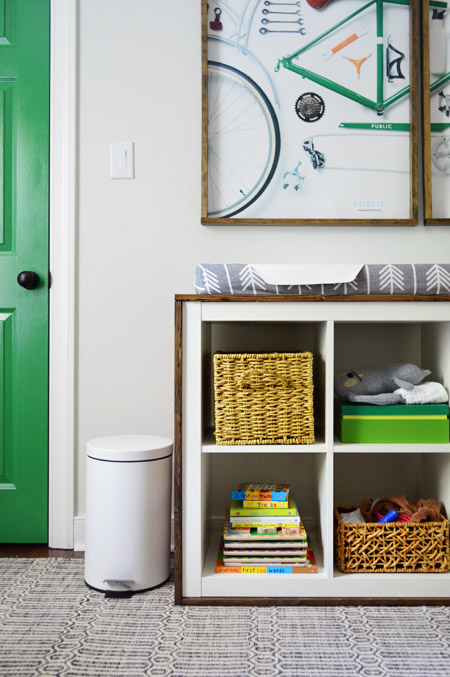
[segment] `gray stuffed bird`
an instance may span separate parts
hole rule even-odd
[[[393,392],[400,388],[410,390],[428,376],[431,372],[412,364],[401,364],[385,365],[376,369],[358,370],[353,370],[340,375],[335,378],[335,393],[341,402],[348,402],[374,404],[381,405],[396,404],[404,401],[401,395]]]

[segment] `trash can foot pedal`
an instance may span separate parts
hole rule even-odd
[[[106,580],[102,581],[110,587],[105,593],[105,597],[110,598],[129,598],[133,595],[135,591],[131,587],[134,582],[133,580],[104,579]]]

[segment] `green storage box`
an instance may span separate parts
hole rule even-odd
[[[338,437],[342,443],[449,443],[449,406],[445,404],[433,404],[411,405],[402,404],[385,406],[337,403],[336,412],[336,420]]]

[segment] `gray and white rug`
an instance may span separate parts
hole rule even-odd
[[[76,559],[0,559],[0,676],[28,677],[37,675],[115,677],[171,676],[184,677],[450,677],[450,608],[444,607],[176,607],[173,603],[173,584],[123,600],[108,599],[84,586],[84,561]]]

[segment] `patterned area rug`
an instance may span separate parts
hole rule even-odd
[[[87,588],[84,583],[84,561],[77,559],[24,559],[0,558],[0,674],[17,677],[40,675],[66,676],[187,677],[330,677],[448,677],[450,673],[450,608],[442,607],[231,607],[176,607],[173,603],[173,584],[123,600],[107,599],[101,594]]]

